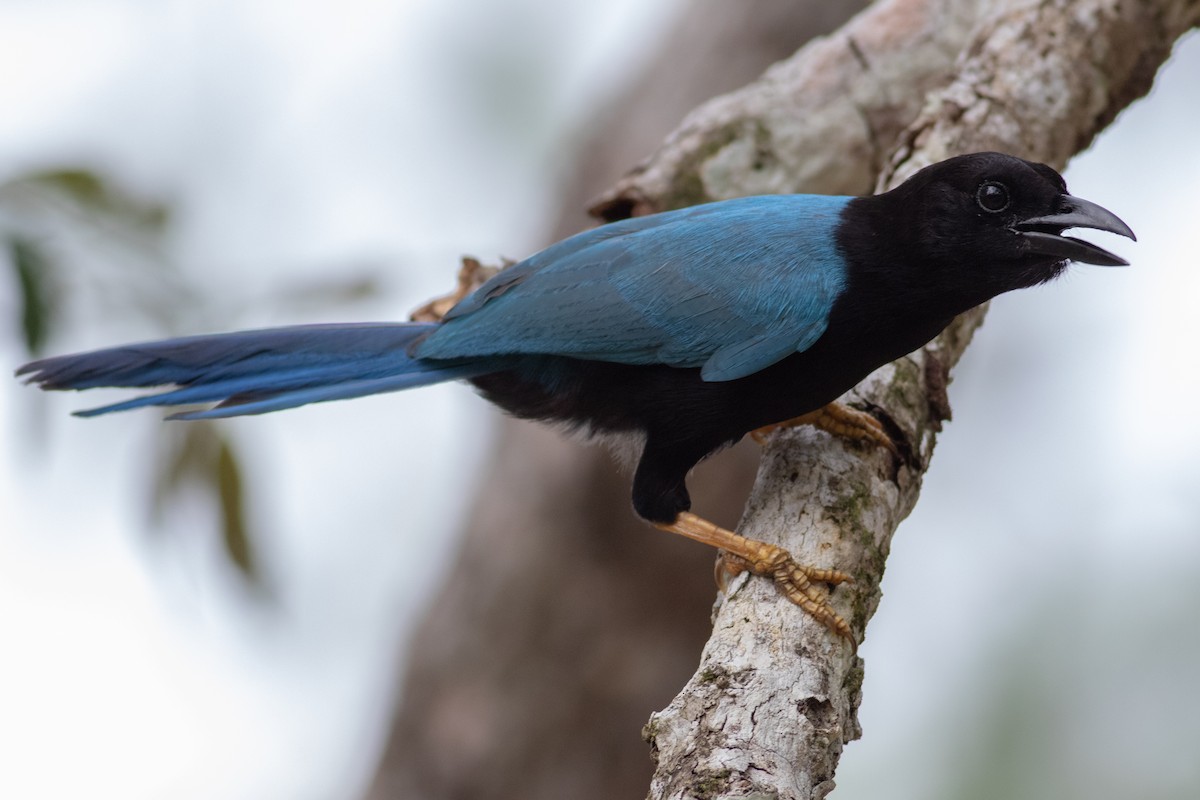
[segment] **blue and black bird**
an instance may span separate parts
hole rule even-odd
[[[563,423],[597,434],[634,434],[643,443],[631,490],[635,511],[653,525],[721,548],[731,567],[771,576],[788,597],[839,634],[850,630],[810,583],[846,580],[844,573],[797,565],[782,548],[743,538],[691,514],[685,476],[699,461],[753,431],[789,423],[810,422],[893,446],[875,417],[832,403],[871,371],[922,346],[942,331],[955,316],[1004,292],[1040,284],[1060,275],[1069,261],[1124,266],[1125,260],[1085,241],[1061,235],[1068,228],[1091,228],[1135,238],[1128,225],[1100,206],[1069,195],[1062,177],[1048,166],[993,152],[955,157],[923,169],[891,192],[866,197],[778,195],[741,198],[619,221],[570,237],[497,274],[434,323],[310,325],[171,339],[37,360],[17,370],[44,389],[169,387],[158,393],[78,413],[87,416],[148,406],[215,405],[174,414],[171,419],[197,420],[259,413],[461,379],[469,381],[488,399],[514,416]]]

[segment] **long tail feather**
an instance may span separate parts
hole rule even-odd
[[[487,373],[496,367],[488,363],[420,360],[406,354],[413,340],[436,327],[436,323],[380,323],[368,324],[298,326],[164,340],[38,360],[25,365],[16,371],[44,389],[84,389],[100,387],[174,387],[162,392],[75,413],[85,417],[149,406],[218,403],[214,408],[173,414],[171,419],[201,419],[265,413],[312,403],[400,390]]]

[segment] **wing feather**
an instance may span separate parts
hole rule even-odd
[[[813,344],[825,330],[832,305],[845,284],[845,267],[833,234],[848,197],[777,195],[731,200],[615,223],[564,240],[499,274],[449,312],[444,323],[415,348],[417,357],[456,358],[519,354],[550,354],[621,363],[701,368],[704,380],[721,381],[742,378]]]

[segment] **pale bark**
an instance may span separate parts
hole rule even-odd
[[[821,798],[833,788],[833,776],[843,745],[861,734],[856,718],[864,665],[850,647],[782,599],[769,581],[742,578],[719,610],[698,671],[667,709],[654,715],[645,730],[658,762],[650,798]],[[1146,92],[1175,40],[1200,21],[1198,1],[1030,0],[988,4],[989,15],[971,34],[949,85],[924,97],[919,118],[904,132],[879,177],[879,188],[892,187],[918,168],[953,154],[989,149],[1002,150],[1062,167],[1129,103]],[[958,360],[983,316],[982,308],[962,317],[929,347],[877,371],[852,392],[852,400],[870,404],[896,423],[919,455],[919,464],[892,473],[885,453],[850,448],[821,433],[804,429],[777,436],[767,450],[739,531],[750,537],[783,544],[802,562],[851,572],[856,582],[837,589],[832,600],[861,637],[880,599],[879,584],[895,527],[913,508],[946,406],[944,396],[945,372]],[[738,177],[730,190],[717,180],[729,144],[706,150],[694,141],[723,134],[720,122],[670,138],[665,148],[622,191],[647,207],[673,202],[672,183],[694,188],[699,180],[712,197],[738,192],[746,183]],[[907,3],[901,1],[870,10],[852,24],[861,29]],[[754,120],[762,104],[732,110],[727,97],[723,115]],[[798,53],[797,60],[827,61],[826,44]],[[642,177],[662,172],[672,175],[660,186]],[[861,108],[865,101],[848,91],[844,101]],[[776,96],[788,96],[787,87],[774,87]],[[677,145],[693,155],[672,153]],[[798,62],[792,72],[806,74]]]
[[[593,214],[608,220],[738,196],[785,192],[869,194],[900,132],[917,117],[927,92],[947,82],[956,57],[987,5],[973,0],[888,0],[871,6],[834,33],[810,43],[790,58],[772,66],[761,78],[731,93],[716,97],[693,110],[652,156],[620,180],[593,205]]]

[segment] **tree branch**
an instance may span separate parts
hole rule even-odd
[[[866,9],[833,34],[816,39],[745,87],[705,102],[690,113],[654,154],[619,181],[593,205],[592,214],[607,221],[721,199],[764,193],[792,192],[869,194],[898,134],[917,116],[926,93],[950,79],[955,59],[986,4],[964,0],[887,0]]]
[[[673,703],[652,717],[645,731],[658,763],[649,798],[745,797],[820,798],[829,792],[843,745],[861,734],[856,718],[864,665],[860,657],[780,596],[769,581],[736,580],[719,611],[699,669]],[[920,112],[880,171],[879,186],[888,189],[920,167],[957,153],[996,149],[1061,166],[1131,102],[1145,93],[1175,40],[1200,21],[1200,1],[1119,2],[1112,0],[989,3],[990,14],[968,38],[950,84],[924,97]],[[937,79],[936,69],[918,70],[892,87],[884,69],[846,69],[847,58],[869,65],[880,62],[865,42],[883,42],[882,53],[920,63],[935,63],[953,39],[929,28],[936,3],[898,0],[863,13],[839,33],[802,51],[749,88],[702,106],[647,164],[643,164],[597,207],[606,217],[629,210],[656,210],[687,201],[861,179],[881,141],[895,141],[862,120],[875,119],[875,109],[910,109],[913,103],[895,99]],[[892,419],[912,444],[920,465],[903,467],[893,476],[885,453],[853,449],[817,431],[798,430],[777,436],[766,452],[740,531],[750,537],[784,545],[803,563],[835,567],[855,575],[855,584],[836,590],[834,602],[860,637],[880,600],[880,582],[894,529],[913,507],[944,415],[944,381],[983,318],[983,308],[964,315],[926,349],[876,371],[852,392],[852,399],[873,406]],[[847,156],[817,145],[817,164],[806,168],[799,130],[817,120],[820,137],[845,139]],[[746,157],[747,142],[755,142],[762,170],[728,168]],[[785,111],[767,101],[768,96],[789,101]],[[823,81],[827,90],[806,94]],[[836,166],[849,157],[844,176]]]

